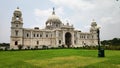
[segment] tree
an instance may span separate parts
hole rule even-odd
[[[120,45],[120,38],[114,38],[110,40],[107,40],[101,41],[101,44],[104,45],[109,45],[116,46]]]

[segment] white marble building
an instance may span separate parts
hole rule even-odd
[[[10,48],[17,49],[18,47],[18,45],[23,45],[23,48],[27,48],[28,47],[33,48],[37,47],[40,48],[44,45],[50,47],[56,47],[64,45],[66,47],[79,47],[87,45],[90,46],[94,46],[98,45],[97,30],[97,25],[95,21],[94,20],[91,24],[90,32],[83,32],[80,30],[75,30],[75,29],[72,24],[71,26],[69,23],[65,24],[63,23],[55,13],[54,9],[53,7],[53,11],[51,15],[51,17],[50,15],[45,23],[46,27],[44,29],[40,29],[37,27],[33,28],[35,29],[29,28],[23,28],[23,24],[22,13],[20,9],[18,8],[14,11],[11,23],[11,32],[10,41],[11,39],[10,44]]]

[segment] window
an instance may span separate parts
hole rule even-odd
[[[92,36],[92,40],[94,38],[93,34]]]
[[[84,34],[84,38],[85,40],[85,36]]]
[[[18,41],[15,41],[15,45],[18,45]]]
[[[81,36],[82,38],[84,37],[82,36]]]
[[[40,37],[42,37],[42,34],[40,34]]]
[[[57,23],[56,26],[57,27],[58,27]]]
[[[18,14],[16,17],[19,18]]]
[[[37,37],[39,37],[39,34],[37,34]]]
[[[32,35],[35,37],[35,34]]]
[[[76,40],[74,40],[75,45],[76,44]]]
[[[61,44],[61,40],[59,40],[59,44]]]
[[[37,46],[39,43],[39,41],[37,41]]]
[[[87,39],[89,39],[89,35],[88,34]]]
[[[15,31],[16,36],[18,36],[18,30]]]
[[[27,32],[27,37],[29,37],[29,34]]]
[[[48,34],[46,34],[46,37],[48,37]]]
[[[15,26],[18,27],[18,25]]]

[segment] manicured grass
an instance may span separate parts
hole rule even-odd
[[[102,58],[97,57],[98,51],[96,50],[90,50],[74,49],[51,49],[49,50],[34,50],[18,51],[0,51],[0,68],[120,68],[120,51],[110,50],[105,50],[105,56],[106,57]]]

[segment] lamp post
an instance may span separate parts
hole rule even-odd
[[[104,48],[103,50],[100,46],[100,27],[97,27],[97,31],[98,43],[98,57],[104,57]]]
[[[98,43],[98,50],[101,50],[100,43],[100,27],[97,27],[97,31]]]

